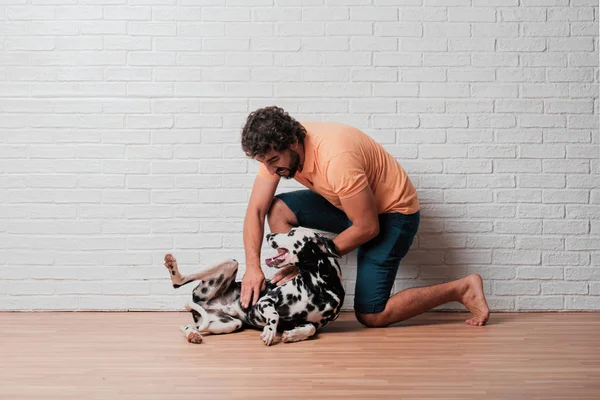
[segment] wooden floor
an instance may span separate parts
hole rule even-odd
[[[188,312],[174,313],[74,313],[0,313],[0,399],[194,399],[477,399],[600,399],[600,313],[545,313],[493,314],[487,327],[465,326],[466,313],[427,313],[391,327],[378,329],[365,329],[347,312],[322,331],[318,338],[298,343],[281,343],[278,338],[274,346],[267,347],[259,340],[259,331],[249,330],[227,335],[205,336],[204,344],[196,345],[187,342],[177,327],[192,321]]]

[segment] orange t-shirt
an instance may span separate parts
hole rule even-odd
[[[341,123],[331,122],[300,122],[308,132],[304,142],[305,156],[303,170],[296,173],[293,179],[322,196],[339,209],[343,211],[340,199],[351,197],[369,185],[374,195],[378,214],[393,212],[411,214],[419,211],[419,202],[415,187],[398,161],[378,143],[359,129]],[[275,174],[270,174],[264,164],[259,163],[258,176],[277,180],[282,178]]]

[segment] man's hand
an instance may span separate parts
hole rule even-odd
[[[266,282],[264,274],[260,268],[247,268],[242,281],[240,302],[243,308],[248,308],[250,304],[255,305],[259,298],[261,291],[266,288]]]
[[[280,269],[275,273],[271,279],[271,282],[277,284],[277,286],[281,286],[294,278],[299,272],[298,268],[294,265],[290,265]]]

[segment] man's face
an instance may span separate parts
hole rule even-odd
[[[290,179],[294,177],[299,168],[300,162],[300,156],[294,149],[286,149],[286,150],[279,152],[273,150],[261,157],[257,157],[258,161],[263,163],[271,174],[276,174],[286,179]]]

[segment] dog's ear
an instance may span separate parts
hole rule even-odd
[[[341,258],[341,256],[338,251],[333,241],[332,240],[317,233],[315,233],[317,243],[320,249],[325,253],[332,257]]]

